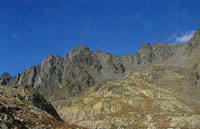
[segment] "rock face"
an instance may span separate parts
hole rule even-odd
[[[60,128],[58,129],[64,128],[62,129],[82,128],[80,127],[72,126],[67,124],[63,122],[62,121],[57,113],[50,103],[47,102],[37,91],[33,89],[29,86],[25,86],[19,85],[21,86],[13,85],[8,85],[4,86],[0,85],[0,128],[4,129],[17,128],[29,129],[36,128]]]
[[[120,57],[117,56],[112,54],[106,53],[100,50],[98,50],[94,52],[95,54],[98,58],[102,64],[105,64],[103,68],[106,67],[107,67],[113,72],[117,74],[118,73],[123,73],[125,72],[125,68]]]
[[[9,97],[12,97],[23,102],[27,104],[29,104],[38,108],[45,111],[54,117],[58,120],[62,121],[61,119],[51,104],[44,99],[36,90],[29,86],[0,86],[0,92],[5,95]]]
[[[58,56],[54,56],[50,55],[52,56],[48,56],[46,60],[45,60],[40,64],[39,64],[36,66],[31,67],[23,71],[19,77],[18,81],[14,82],[19,85],[24,84],[30,85],[32,86],[39,91],[40,91],[41,94],[46,94],[44,95],[49,96],[50,93],[54,92],[54,91],[57,87],[57,85],[60,85],[62,81],[63,60],[64,61],[65,60]]]
[[[97,58],[97,56],[87,47],[83,45],[81,45],[77,47],[72,49],[69,54],[68,59],[69,62],[74,65],[78,65],[83,64],[81,65],[86,65],[97,70],[98,71],[100,71],[102,68],[101,64]]]
[[[188,43],[187,42],[185,54],[186,55],[191,56],[189,55],[194,54],[199,51],[200,43],[200,29],[198,29],[195,33],[194,35]]]
[[[154,45],[152,45],[149,43],[142,45],[141,49],[133,55],[124,55],[123,58],[129,62],[134,65],[134,64],[141,65],[146,65],[158,63],[163,61],[174,55],[176,53],[177,49],[179,49],[184,45],[180,44],[169,44],[158,42]]]

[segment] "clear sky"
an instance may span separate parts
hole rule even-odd
[[[100,49],[107,52],[115,54],[120,56],[126,53],[135,53],[141,47],[142,43],[146,43],[149,42],[153,44],[159,41],[170,43],[171,42],[178,42],[176,43],[186,42],[192,35],[197,28],[200,28],[200,0],[0,0],[0,55],[1,59],[0,64],[0,74],[5,71],[6,71],[14,75],[21,72],[26,68],[39,63],[46,58],[50,54],[63,56],[67,53],[74,47],[80,44],[84,44],[94,50]]]

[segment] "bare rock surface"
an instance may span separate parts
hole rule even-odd
[[[3,85],[5,86],[0,85],[0,128],[5,129],[17,128],[18,129],[29,129],[38,128],[45,129],[49,128],[70,129],[79,129],[84,127],[73,126],[65,123],[64,123],[55,110],[52,105],[45,100],[44,99],[37,91],[33,89],[29,86],[15,85]]]

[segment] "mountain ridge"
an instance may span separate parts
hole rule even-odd
[[[48,92],[53,92],[53,93],[57,94],[56,91],[60,92],[61,89],[65,89],[63,94],[75,95],[80,92],[95,84],[95,82],[104,81],[110,79],[119,78],[123,78],[126,73],[140,69],[143,69],[157,63],[163,62],[175,54],[177,49],[183,48],[184,44],[178,44],[157,42],[157,43],[152,45],[148,43],[142,45],[139,51],[133,54],[126,54],[122,56],[116,56],[118,55],[108,53],[101,50],[92,51],[91,49],[84,45],[80,45],[74,48],[63,58],[59,56],[49,55],[47,58],[37,65],[24,70],[21,74],[18,74],[11,78],[9,82],[4,81],[4,82],[14,84],[24,84],[31,85],[47,98],[49,96],[51,96]],[[82,76],[78,78],[77,81],[70,81],[75,78],[72,76],[80,76],[80,71]],[[69,72],[68,68],[75,72],[72,72],[69,76]],[[61,88],[55,87],[56,84]],[[70,77],[72,79],[66,79]],[[82,80],[86,80],[85,82]]]
[[[42,84],[47,85],[45,81],[51,79],[49,78],[54,78],[54,85],[58,84],[63,86],[66,83],[61,81],[72,76],[67,74],[62,71],[69,71],[66,69],[74,69],[74,76],[78,72],[82,71],[83,78],[87,78],[87,81],[83,85],[89,86],[89,87],[93,85],[95,81],[99,81],[99,78],[104,81],[108,79],[117,78],[122,78],[126,72],[133,69],[136,70],[139,68],[143,68],[154,63],[154,62],[158,62],[173,55],[175,50],[174,51],[173,46],[177,47],[182,45],[168,44],[164,44],[158,43],[160,44],[151,45],[148,43],[141,47],[140,51],[135,53],[134,55],[120,56],[122,57],[112,54],[106,53],[102,51],[92,51],[87,47],[83,45],[78,46],[74,48],[67,54],[65,58],[58,56],[49,55],[44,61],[36,66],[33,66],[25,70],[19,75],[19,74],[14,77],[14,81],[11,83],[18,84],[27,84],[32,86],[40,91],[42,90],[41,88]],[[71,85],[74,89],[72,94],[84,90],[85,88],[80,86],[83,84],[78,84],[84,80],[80,78],[78,83],[74,83],[70,80],[66,82],[68,86]],[[157,50],[161,54],[157,56],[157,55],[153,52]],[[161,53],[162,51],[167,52],[169,48],[169,52],[164,54]],[[49,92],[56,88],[52,86]],[[158,50],[164,47],[168,49]],[[45,93],[39,92],[43,95]],[[55,75],[57,77],[51,77]],[[37,75],[40,74],[42,75]]]
[[[93,51],[86,46],[82,45],[75,47],[64,57],[50,55],[38,65],[25,69],[22,73],[12,77],[7,73],[0,77],[0,81],[4,84],[10,83],[17,85],[29,85],[38,91],[46,100],[50,101],[62,119],[66,122],[94,129],[101,129],[110,128],[114,129],[121,128],[190,128],[200,128],[200,111],[198,107],[200,106],[199,96],[200,90],[200,43],[200,31],[198,28],[193,37],[187,43],[181,44],[169,44],[158,42],[152,45],[149,43],[142,45],[140,50],[133,54],[119,56],[101,51],[102,50]]]

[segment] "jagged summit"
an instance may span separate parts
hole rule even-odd
[[[151,43],[143,43],[141,48],[145,48],[146,47],[151,46]]]
[[[74,48],[72,48],[71,52],[76,51],[91,51],[89,47],[82,44],[79,45]]]
[[[81,54],[87,53],[91,53],[93,52],[89,49],[90,48],[84,45],[80,45],[76,47],[71,49],[71,51],[69,53],[69,57],[71,57]]]
[[[159,42],[152,45],[148,43],[142,45],[140,50],[134,54],[125,55],[121,57],[98,50],[94,52],[88,47],[84,45],[80,45],[74,48],[67,54],[65,58],[57,56],[49,55],[46,59],[36,66],[31,67],[25,70],[20,74],[16,75],[11,82],[15,84],[26,84],[30,85],[39,90],[41,94],[44,94],[44,96],[50,96],[53,98],[51,92],[57,96],[58,93],[63,92],[62,95],[65,96],[70,95],[74,95],[82,91],[95,84],[95,82],[101,81],[105,81],[109,79],[118,78],[122,78],[126,73],[151,66],[165,61],[172,57],[176,56],[179,49],[183,48],[184,44],[170,44]],[[195,44],[199,43],[199,31],[198,29],[193,38],[189,41],[187,45],[190,49],[184,50],[186,54],[189,50],[193,52]]]
[[[8,72],[4,72],[1,76],[1,78],[12,78],[12,77]]]
[[[25,70],[20,74],[16,75],[12,80],[12,84],[27,84],[32,86],[40,92],[46,99],[51,100],[63,98],[63,97],[76,95],[87,88],[92,86],[96,83],[100,81],[105,81],[109,79],[119,78],[123,78],[125,74],[131,71],[147,67],[159,62],[165,60],[175,54],[175,50],[181,46],[177,44],[158,44],[152,45],[149,43],[143,45],[139,51],[134,54],[125,55],[121,57],[98,50],[94,52],[88,47],[84,45],[80,45],[74,48],[67,54],[65,58],[58,56],[49,55],[46,59],[36,66],[33,66]]]
[[[166,43],[164,43],[159,41],[155,43],[158,45],[162,45]]]
[[[12,79],[12,77],[8,72],[4,72],[0,77],[0,84],[5,85],[9,83]]]

